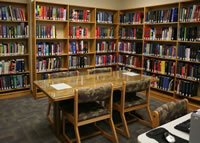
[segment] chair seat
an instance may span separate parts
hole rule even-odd
[[[135,91],[134,93],[126,93],[125,102],[125,108],[129,108],[130,107],[139,105],[148,103],[146,101],[146,100],[136,95]],[[113,98],[114,102],[115,103],[120,104],[120,95],[116,95],[118,94],[114,95],[114,100]]]
[[[99,104],[95,102],[89,102],[87,103],[79,103],[78,120],[81,121],[86,120],[92,118],[93,118],[104,115],[109,114],[109,111],[103,107]],[[73,106],[74,102],[72,101],[70,102],[69,102],[65,104],[61,104],[61,108],[64,112],[65,115],[65,112],[72,114],[74,113],[74,104]]]

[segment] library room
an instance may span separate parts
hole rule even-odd
[[[0,143],[91,143],[199,143],[200,121],[200,0],[80,0],[0,0]]]

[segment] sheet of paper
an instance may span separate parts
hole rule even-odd
[[[58,83],[60,84],[55,84],[49,85],[52,87],[56,89],[57,90],[61,90],[65,89],[72,88],[72,87],[64,83]]]
[[[139,74],[132,72],[126,72],[122,74],[124,74],[130,76],[135,76],[139,75]]]

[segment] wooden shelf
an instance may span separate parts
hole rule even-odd
[[[184,96],[180,94],[175,93],[177,94],[175,95],[182,97],[194,100],[200,102],[200,96],[194,96],[190,97],[188,96]]]
[[[87,53],[79,53],[73,54],[69,54],[69,56],[74,56],[83,55],[87,55],[96,54],[94,52],[91,52]]]
[[[91,38],[93,37],[89,38],[69,38],[69,40],[95,40],[95,38]]]
[[[58,54],[56,55],[47,55],[37,56],[37,58],[52,57],[56,57],[67,56],[69,54],[59,54],[61,55]]]
[[[38,71],[37,74],[48,73],[56,72],[63,71],[67,71],[69,69],[67,68],[62,68],[60,69],[52,70],[42,71]]]
[[[96,52],[96,54],[116,54],[116,50],[115,52]]]
[[[18,55],[0,55],[0,58],[15,57],[25,57],[30,55],[28,54],[20,54]]]
[[[178,22],[181,24],[199,24],[200,22],[200,21],[189,21],[185,22]]]
[[[121,51],[117,53],[122,54],[124,54],[136,56],[144,56],[141,54],[139,54],[127,52],[121,52]]]
[[[174,25],[179,23],[177,22],[168,22],[164,23],[145,23],[145,25]]]
[[[119,24],[115,23],[106,23],[100,22],[96,22],[96,25],[104,25],[113,26],[117,26]]]
[[[94,68],[94,66],[86,66],[88,67],[75,68],[69,68],[69,70],[78,70],[85,69]]]
[[[168,58],[164,57],[152,56],[148,55],[144,55],[144,57],[155,58],[155,59],[168,60],[176,61],[176,59],[175,58],[171,58],[167,57]]]
[[[180,43],[184,43],[195,44],[200,44],[200,41],[179,41],[181,40],[177,41]]]
[[[154,89],[165,92],[172,94],[174,94],[174,92],[172,91],[164,90],[159,88],[153,87],[150,88]]]
[[[69,38],[36,38],[36,40],[67,40]]]
[[[96,38],[96,40],[117,40],[117,38]]]
[[[84,24],[95,24],[95,22],[87,21],[71,21],[70,19],[69,23],[73,23]]]
[[[143,26],[145,24],[142,23],[138,23],[140,24],[120,24],[120,26]]]
[[[57,23],[55,22],[63,23],[67,23],[69,21],[67,20],[55,20],[41,19],[36,19],[36,22],[48,22],[55,23],[53,22]]]
[[[176,76],[172,75],[169,75],[157,72],[154,72],[145,70],[144,72],[148,72],[154,74],[158,74],[164,76],[170,77],[174,78]]]
[[[112,64],[108,65],[95,65],[95,67],[110,67],[118,65],[116,64]]]
[[[29,87],[24,87],[12,89],[0,90],[0,93],[8,92],[15,91],[23,90],[30,89],[30,85]]]
[[[143,39],[139,39],[129,38],[119,38],[119,40],[134,41],[143,41]]]
[[[176,43],[178,41],[176,40],[156,40],[144,39],[144,41],[151,42],[163,42]]]
[[[176,76],[176,78],[189,81],[194,82],[200,82],[200,81],[191,79],[189,78],[182,77]]]
[[[0,23],[28,23],[28,21],[19,21],[15,20],[17,21],[7,20],[0,20]]]
[[[28,40],[30,38],[26,37],[22,37],[24,38],[0,38],[0,40]]]
[[[190,61],[177,59],[178,62],[185,62],[189,63],[200,64],[200,60],[199,62],[197,61]]]
[[[29,74],[29,71],[24,71],[26,72],[21,72],[9,73],[0,74],[0,76],[9,75],[14,75],[25,74]]]
[[[130,66],[129,65],[125,65],[118,63],[118,66],[123,66],[127,68],[135,69],[136,70],[141,70],[139,71],[143,70],[143,68]]]

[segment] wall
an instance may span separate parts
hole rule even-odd
[[[120,9],[125,9],[132,8],[143,7],[148,6],[159,5],[164,4],[177,2],[186,1],[186,0],[121,0],[120,3]],[[188,1],[190,0],[187,0]],[[191,0],[192,1],[194,0]]]

